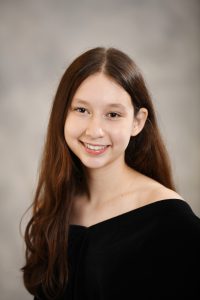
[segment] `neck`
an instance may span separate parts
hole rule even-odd
[[[132,169],[126,165],[124,161],[118,161],[108,165],[102,168],[96,169],[87,169],[88,177],[89,180],[90,198],[88,201],[92,206],[100,205],[114,198],[128,189],[133,184],[134,176],[137,177],[137,172]]]

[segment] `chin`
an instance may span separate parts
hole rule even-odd
[[[79,158],[81,162],[86,168],[91,169],[98,169],[103,167],[108,163],[100,161],[96,159],[96,161],[93,157],[91,160],[92,161],[88,161],[87,159],[87,161],[84,159]]]

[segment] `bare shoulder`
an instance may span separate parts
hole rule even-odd
[[[173,190],[170,189],[165,187],[165,186],[162,185],[152,190],[152,194],[155,199],[161,199],[159,200],[165,199],[169,199],[173,198],[174,199],[179,199],[184,200],[182,196]]]
[[[149,202],[159,201],[169,199],[177,199],[184,200],[182,196],[175,191],[166,187],[163,185],[155,181],[155,183],[154,181],[149,189],[148,196]]]
[[[141,195],[141,202],[147,204],[158,201],[170,199],[177,199],[184,200],[182,196],[175,191],[171,189],[166,187],[160,183],[150,178],[145,176],[141,176],[141,183],[140,187]]]

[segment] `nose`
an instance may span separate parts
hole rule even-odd
[[[91,138],[95,139],[101,137],[105,136],[104,135],[104,129],[103,131],[101,120],[100,122],[99,118],[95,117],[91,117],[91,118],[88,122],[86,130],[86,135],[90,137]]]

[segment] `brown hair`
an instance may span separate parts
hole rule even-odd
[[[112,78],[126,90],[130,94],[136,115],[140,107],[145,107],[148,111],[148,118],[142,131],[136,136],[131,138],[128,146],[125,152],[125,160],[128,165],[138,171],[156,180],[167,187],[175,190],[171,174],[169,159],[158,128],[154,110],[150,96],[141,73],[136,65],[131,58],[124,53],[114,48],[107,48],[97,47],[84,53],[74,60],[65,72],[58,87],[52,107],[44,149],[40,167],[39,179],[33,203],[33,210],[32,217],[28,223],[25,231],[26,253],[26,261],[25,265],[22,269],[23,273],[24,283],[29,292],[35,295],[41,289],[48,299],[56,299],[61,295],[65,288],[68,281],[69,273],[69,268],[67,256],[69,228],[69,218],[74,195],[79,194],[85,194],[90,195],[88,186],[87,177],[82,164],[69,148],[64,137],[64,126],[69,106],[76,91],[85,78],[97,72],[102,72]]]

